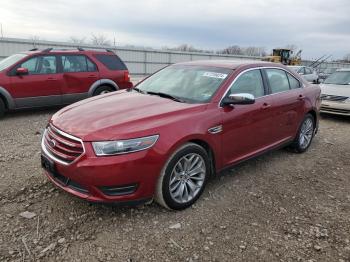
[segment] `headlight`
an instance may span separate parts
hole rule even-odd
[[[342,102],[346,103],[350,103],[350,97],[348,98]]]
[[[123,154],[128,153],[145,150],[152,147],[156,142],[159,136],[160,135],[154,135],[152,136],[144,137],[140,138],[125,140],[113,141],[93,142],[92,144],[96,155],[99,156],[105,156]]]

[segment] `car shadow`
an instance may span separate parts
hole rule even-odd
[[[41,115],[46,114],[52,115],[58,111],[62,108],[64,108],[61,106],[58,106],[54,107],[48,107],[40,108],[28,109],[24,109],[7,112],[4,118],[4,119],[8,119],[24,117],[37,116]]]
[[[350,123],[350,116],[337,115],[333,114],[322,113],[320,114],[321,118],[321,119],[335,121],[337,121],[345,123]]]

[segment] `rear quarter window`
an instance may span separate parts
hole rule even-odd
[[[96,54],[94,56],[95,58],[109,69],[112,70],[128,70],[125,64],[124,63],[118,56],[114,55]]]

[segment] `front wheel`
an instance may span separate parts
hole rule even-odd
[[[0,120],[3,116],[4,117],[6,109],[4,101],[0,98]]]
[[[205,187],[210,171],[210,161],[207,152],[199,145],[192,143],[187,143],[176,151],[170,158],[165,165],[162,171],[158,181],[155,198],[159,204],[169,209],[180,210],[184,209],[192,205],[201,195]]]
[[[115,91],[116,90],[109,86],[100,86],[94,91],[93,96],[95,96],[105,94]]]
[[[309,147],[311,144],[314,135],[315,125],[315,121],[314,117],[310,114],[307,114],[303,120],[300,127],[296,137],[292,145],[292,147],[296,152],[301,153],[305,152]]]

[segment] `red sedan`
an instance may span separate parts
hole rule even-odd
[[[167,208],[180,210],[190,206],[200,197],[210,176],[213,176],[226,168],[270,150],[290,145],[297,152],[303,152],[307,150],[317,130],[320,104],[320,87],[310,85],[283,65],[263,62],[238,63],[231,61],[199,61],[172,65],[152,75],[140,83],[134,88],[87,99],[62,109],[52,117],[42,139],[42,164],[49,179],[60,188],[74,195],[93,202],[138,203],[154,199],[160,204]]]

